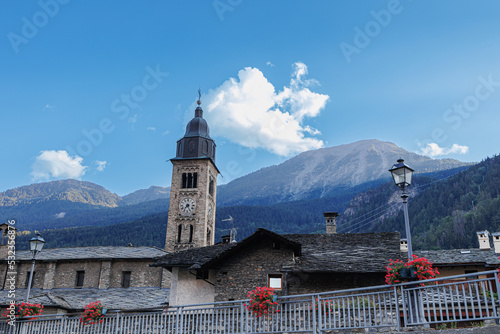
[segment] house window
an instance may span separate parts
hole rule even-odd
[[[178,232],[177,239],[177,243],[180,243],[181,241],[182,229],[182,225],[178,225]]]
[[[85,271],[77,271],[76,280],[76,287],[79,288],[83,287],[84,283]]]
[[[130,287],[131,275],[131,271],[123,271],[122,274],[122,288],[128,288]]]
[[[271,288],[278,289],[282,289],[282,274],[269,274],[268,277],[268,286]]]
[[[29,283],[30,271],[28,271],[27,274],[25,283],[25,287],[27,288]],[[31,288],[33,288],[35,280],[36,270],[35,272],[34,270],[31,284]]]
[[[182,176],[182,188],[197,188],[197,173],[183,173]]]
[[[196,279],[202,279],[207,280],[209,277],[209,271],[207,270],[197,270],[196,275]]]
[[[475,270],[464,270],[466,271],[463,273],[467,274],[476,273],[479,271]],[[478,279],[479,278],[476,274],[475,276],[471,276],[467,277],[467,279],[472,280]]]

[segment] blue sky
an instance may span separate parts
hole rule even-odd
[[[175,156],[175,142],[183,136],[186,123],[193,115],[198,88],[203,91],[202,104],[217,146],[217,164],[224,177],[218,181],[224,183],[263,167],[279,163],[305,150],[344,144],[364,139],[391,141],[405,149],[437,158],[451,157],[464,161],[477,161],[500,152],[500,1],[265,1],[251,0],[181,1],[96,1],[42,0],[38,1],[5,1],[0,4],[0,80],[2,111],[0,115],[0,191],[27,184],[71,177],[97,183],[120,195],[153,185],[168,186],[171,181],[171,165],[167,160]]]

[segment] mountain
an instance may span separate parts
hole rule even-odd
[[[0,207],[5,207],[45,202],[48,201],[67,201],[105,207],[116,207],[121,204],[122,200],[120,196],[110,192],[103,187],[93,183],[71,179],[61,180],[24,186],[8,190],[4,192],[0,193]]]
[[[101,209],[116,208],[125,204],[119,196],[109,191],[103,187],[90,182],[68,179],[42,183],[34,184],[8,190],[4,192],[0,193],[0,218],[4,221],[7,219],[17,219],[19,223],[27,226],[31,223],[40,222],[50,220],[66,218],[73,215]]]
[[[159,199],[169,199],[170,195],[170,187],[151,186],[150,188],[146,189],[141,189],[131,193],[122,197],[124,201],[127,205],[131,205],[136,204],[143,202],[151,201]]]
[[[390,180],[388,169],[401,157],[418,173],[432,172],[470,165],[453,159],[434,159],[406,151],[392,143],[375,140],[362,140],[354,143],[304,152],[278,165],[265,168],[237,179],[218,188],[218,205],[225,206],[242,204],[253,205],[268,203],[277,203],[296,200],[327,197],[368,182],[379,180]]]
[[[432,179],[416,177],[415,182],[409,189],[411,189],[408,207],[412,241],[414,249],[445,249],[477,247],[477,231],[488,230],[492,232],[500,232],[500,155],[487,159],[455,175],[448,177],[440,182]],[[404,235],[404,220],[399,190],[390,182],[379,187],[357,195],[353,199],[338,221],[338,232],[366,232],[399,231]]]

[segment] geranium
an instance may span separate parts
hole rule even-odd
[[[8,308],[6,310],[2,315],[11,319],[13,315],[18,319],[30,316],[29,320],[33,320],[38,319],[35,316],[41,315],[43,311],[43,305],[39,304],[34,304],[22,302],[13,304]]]
[[[83,313],[79,321],[85,325],[89,325],[93,324],[102,323],[104,314],[103,313],[104,306],[102,305],[100,301],[96,301],[96,302],[86,305]]]
[[[257,317],[268,316],[280,311],[277,308],[278,303],[275,300],[274,289],[266,287],[257,287],[254,291],[249,291],[247,297],[250,298],[250,302],[244,306],[250,311]]]
[[[387,273],[385,277],[385,282],[388,284],[395,284],[404,282],[405,280],[401,275],[400,270],[404,268],[409,269],[411,274],[418,280],[426,280],[435,278],[439,273],[437,268],[432,267],[432,262],[425,258],[413,255],[411,261],[409,258],[406,263],[399,259],[394,261],[391,258],[389,265],[385,268],[387,269]],[[420,285],[422,286],[425,284],[421,283]]]

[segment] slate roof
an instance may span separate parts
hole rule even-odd
[[[104,306],[110,310],[128,310],[153,309],[165,308],[167,304],[169,296],[169,289],[151,288],[113,288],[105,289],[89,288],[85,289],[54,289],[48,290],[36,289],[32,289],[30,295],[31,295],[30,302],[35,303],[41,303],[46,307],[58,307],[70,310],[78,310],[82,309],[91,302],[101,301]],[[0,305],[8,305],[11,299],[8,296],[9,290],[2,290],[0,293]],[[26,294],[26,289],[16,289],[16,300],[24,301]]]
[[[36,261],[67,260],[105,259],[150,259],[167,254],[167,252],[156,247],[142,246],[93,246],[91,247],[79,247],[63,248],[43,249],[36,257]],[[16,260],[27,260],[31,261],[32,257],[31,251],[28,250],[24,251],[16,251]]]
[[[364,233],[326,234],[298,234],[282,235],[286,238],[301,244],[302,254],[294,263],[289,263],[288,269],[299,272],[385,272],[389,260],[398,258],[400,251],[400,234],[396,232],[385,232],[381,233]]]
[[[400,233],[335,234],[331,235],[321,234],[287,234],[282,235],[260,228],[254,234],[238,243],[216,245],[169,254],[157,259],[152,266],[162,266],[170,269],[176,266],[183,266],[195,269],[215,267],[221,261],[230,256],[246,245],[251,245],[255,240],[265,237],[277,239],[281,242],[285,242],[295,250],[295,261],[284,264],[283,270],[303,272],[385,272],[385,267],[390,259],[397,259],[400,254]]]
[[[468,249],[454,249],[450,250],[443,250],[421,251],[414,251],[415,255],[427,258],[436,265],[441,266],[449,265],[449,266],[462,264],[475,265],[495,266],[496,267],[500,266],[500,262],[499,255],[494,252],[494,250]]]

